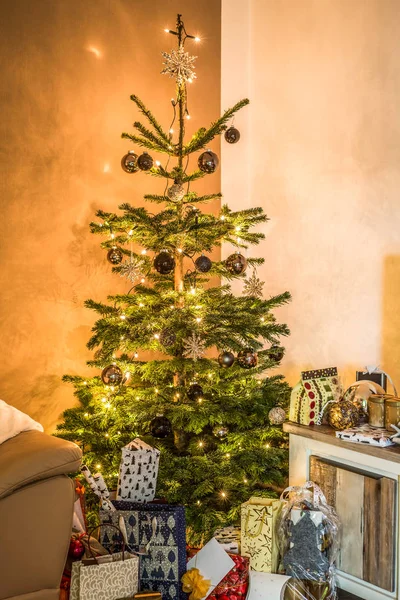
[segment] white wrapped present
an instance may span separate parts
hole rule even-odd
[[[240,548],[241,530],[240,526],[225,526],[227,527],[220,528],[216,530],[213,537],[216,539],[226,552],[234,554],[240,554]]]
[[[160,451],[153,448],[138,438],[136,438],[122,449],[117,496],[117,500],[122,500],[147,503],[152,501],[155,496],[159,462]]]

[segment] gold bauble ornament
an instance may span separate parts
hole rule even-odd
[[[359,422],[359,412],[356,406],[351,401],[343,400],[332,405],[328,413],[328,422],[331,427],[337,430],[343,430],[357,426]]]

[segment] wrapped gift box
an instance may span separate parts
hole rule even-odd
[[[160,451],[153,448],[138,438],[137,438],[122,449],[117,496],[117,500],[123,500],[135,502],[151,502],[155,496],[159,464]]]

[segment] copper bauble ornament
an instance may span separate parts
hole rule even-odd
[[[163,251],[155,257],[154,262],[154,266],[158,273],[163,274],[163,275],[171,273],[175,267],[175,261],[173,256],[169,252]]]
[[[136,153],[132,151],[129,151],[121,160],[121,166],[124,171],[128,173],[134,173],[138,171],[139,171],[139,166],[138,168],[137,161],[138,157]]]
[[[234,144],[238,142],[240,138],[240,134],[239,130],[232,126],[225,131],[225,132],[224,136],[226,141],[231,144]]]
[[[111,264],[116,265],[121,263],[123,259],[123,255],[120,249],[116,247],[112,247],[108,252],[107,255],[107,259]]]
[[[278,425],[283,423],[286,419],[286,414],[283,408],[279,407],[274,407],[269,411],[268,416],[270,423],[274,425]]]
[[[257,365],[258,361],[257,353],[250,348],[245,348],[238,353],[237,357],[237,361],[240,367],[247,369],[253,368]]]
[[[200,272],[205,273],[209,272],[212,267],[212,262],[209,257],[205,256],[206,255],[202,255],[196,259],[195,264],[196,270]]]
[[[231,367],[235,361],[235,357],[233,353],[229,351],[223,351],[218,357],[218,362],[221,367],[226,368]]]
[[[137,160],[137,164],[139,168],[143,171],[147,171],[151,169],[153,166],[153,158],[146,152],[145,152],[139,156]]]
[[[103,369],[101,374],[101,378],[104,384],[112,386],[121,384],[123,379],[123,375],[122,371],[118,366],[114,365],[109,365]]]
[[[164,416],[159,415],[152,420],[150,424],[150,430],[152,434],[155,438],[163,439],[169,436],[172,432],[172,427],[169,419]]]
[[[359,422],[359,412],[355,405],[351,402],[346,400],[342,400],[331,405],[331,407],[328,411],[328,422],[331,427],[337,430],[343,430],[357,426]]]
[[[226,267],[229,272],[234,275],[239,275],[243,273],[246,269],[247,265],[247,261],[244,256],[237,252],[231,255],[226,259],[225,264]]]
[[[219,160],[216,154],[210,150],[207,150],[200,155],[198,159],[198,166],[200,170],[208,174],[214,173],[218,166]]]

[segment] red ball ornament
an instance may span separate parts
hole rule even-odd
[[[72,537],[70,541],[69,551],[68,554],[69,558],[73,559],[74,560],[80,560],[85,552],[85,548],[80,538],[81,537]]]

